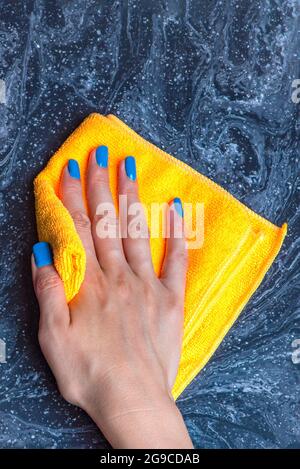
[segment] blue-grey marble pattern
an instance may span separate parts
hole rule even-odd
[[[144,136],[216,181],[249,206],[276,224],[289,223],[289,232],[281,252],[262,284],[208,365],[179,398],[179,405],[196,446],[207,448],[271,448],[300,447],[300,365],[292,362],[292,340],[300,338],[299,277],[299,192],[300,104],[292,102],[292,82],[300,77],[300,0],[88,0],[83,2],[74,0],[0,0],[0,78],[5,84],[5,93],[0,104],[0,193],[1,246],[0,299],[0,337],[7,345],[6,363],[0,363],[0,448],[102,448],[107,446],[99,431],[84,413],[68,404],[59,396],[54,380],[41,354],[37,339],[38,310],[31,283],[30,266],[31,245],[36,241],[32,180],[72,130],[91,112],[115,113]]]

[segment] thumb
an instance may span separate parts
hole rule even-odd
[[[34,288],[40,309],[40,327],[46,325],[51,327],[68,325],[70,321],[69,310],[66,299],[63,283],[53,264],[52,252],[49,243],[44,242],[40,242],[33,245],[32,266],[32,275]]]

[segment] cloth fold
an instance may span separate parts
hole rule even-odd
[[[128,155],[134,155],[136,159],[141,201],[147,208],[153,203],[165,203],[179,196],[183,203],[202,203],[204,208],[203,246],[189,250],[189,262],[186,291],[183,348],[179,370],[172,394],[176,399],[196,375],[205,365],[237,318],[242,309],[259,285],[280,249],[287,230],[286,223],[280,229],[248,208],[219,186],[184,163],[161,150],[141,137],[114,115],[90,114],[53,156],[34,181],[37,226],[39,240],[49,242],[53,249],[55,266],[63,281],[68,302],[78,293],[85,274],[85,253],[71,217],[59,198],[59,186],[62,169],[70,158],[75,158],[80,166],[84,195],[85,191],[85,172],[90,151],[101,145],[107,145],[109,149],[110,184],[115,203],[117,204],[117,167],[120,161]],[[165,240],[161,237],[152,237],[150,243],[155,271],[159,274],[165,250]]]

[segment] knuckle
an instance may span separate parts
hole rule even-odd
[[[136,226],[135,219],[135,215],[128,215],[128,237],[132,239],[150,240],[150,235],[148,227],[145,221],[144,220],[137,225]],[[146,264],[150,265],[150,262],[148,257],[144,256],[143,262]],[[141,253],[142,257],[145,253],[144,249]],[[131,227],[131,225],[132,220],[133,221],[133,225]]]
[[[36,288],[38,292],[44,292],[50,290],[59,286],[61,281],[57,274],[53,273],[49,274],[48,272],[47,275],[39,275],[36,281]]]
[[[51,324],[43,324],[43,326],[40,326],[38,333],[38,341],[43,353],[51,352],[60,342],[61,340],[61,335],[59,334],[60,328],[58,324],[53,325],[51,320]]]
[[[105,225],[118,227],[118,219],[113,215],[109,215],[100,213],[96,213],[93,217],[93,225],[98,226],[96,225],[100,222],[105,222]]]
[[[77,210],[73,212],[72,211],[71,215],[73,219],[75,226],[80,229],[86,230],[90,229],[91,225],[90,219],[89,219],[88,215],[83,212],[79,210]]]
[[[172,291],[168,291],[165,297],[164,298],[164,303],[166,311],[171,313],[182,310],[183,304],[184,299],[181,294],[180,292],[177,292],[173,290]]]
[[[105,220],[108,225],[117,226],[118,226],[118,221],[116,217],[114,216],[107,216],[106,215]]]
[[[86,283],[89,287],[89,289],[92,288],[93,292],[97,292],[97,295],[101,294],[102,295],[107,289],[107,285],[105,276],[103,274],[99,268],[99,263],[98,266],[92,266],[92,268],[90,268],[86,269],[85,277],[85,281]],[[95,261],[91,260],[90,262],[98,262],[97,260]],[[88,291],[89,296],[90,296],[90,292]]]
[[[80,191],[81,191],[80,185],[80,181],[73,178],[71,179],[70,177],[70,179],[64,190],[66,194],[72,196]]]
[[[137,192],[137,187],[135,183],[127,183],[127,185],[125,187],[125,194],[127,195],[131,195],[135,197],[137,200],[138,190]]]
[[[53,312],[49,312],[44,319],[43,322],[41,329],[45,334],[48,340],[51,340],[57,336],[57,332],[63,329],[63,324],[64,326],[65,322],[61,316],[61,315],[57,314],[53,314]]]
[[[40,319],[38,334],[38,339],[41,346],[49,346],[52,342],[60,339],[59,332],[63,330],[64,322],[60,314],[53,314],[53,311],[48,311],[47,314],[42,315]]]
[[[108,249],[106,255],[107,262],[109,263],[111,270],[111,271],[114,276],[117,272],[117,275],[124,269],[125,265],[124,259],[123,259],[119,248],[115,248],[111,247],[113,248]]]
[[[175,255],[176,264],[185,269],[187,265],[187,254],[186,249],[181,249],[176,252]]]
[[[118,296],[124,300],[129,299],[131,296],[131,284],[128,277],[127,273],[121,270],[116,274],[115,279],[115,286]]]
[[[101,185],[103,188],[103,184],[108,185],[108,175],[107,171],[99,170],[101,171],[95,171],[92,176],[90,183],[92,188],[97,188],[97,192],[99,190],[99,186],[101,189]]]

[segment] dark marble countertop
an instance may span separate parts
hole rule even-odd
[[[38,310],[31,283],[30,268],[31,247],[36,240],[32,180],[72,130],[91,112],[115,113],[144,136],[219,183],[247,205],[278,225],[288,220],[289,230],[282,250],[263,282],[207,366],[179,398],[179,405],[196,446],[208,448],[255,448],[300,447],[300,365],[292,362],[292,341],[300,338],[299,279],[299,193],[300,105],[292,101],[292,81],[300,78],[300,20],[298,0],[140,0],[108,1],[0,0],[0,218],[1,222],[0,337],[6,344],[6,363],[0,363],[0,447],[97,448],[107,446],[96,427],[83,412],[65,403],[59,395],[53,378],[41,354],[37,340]]]

